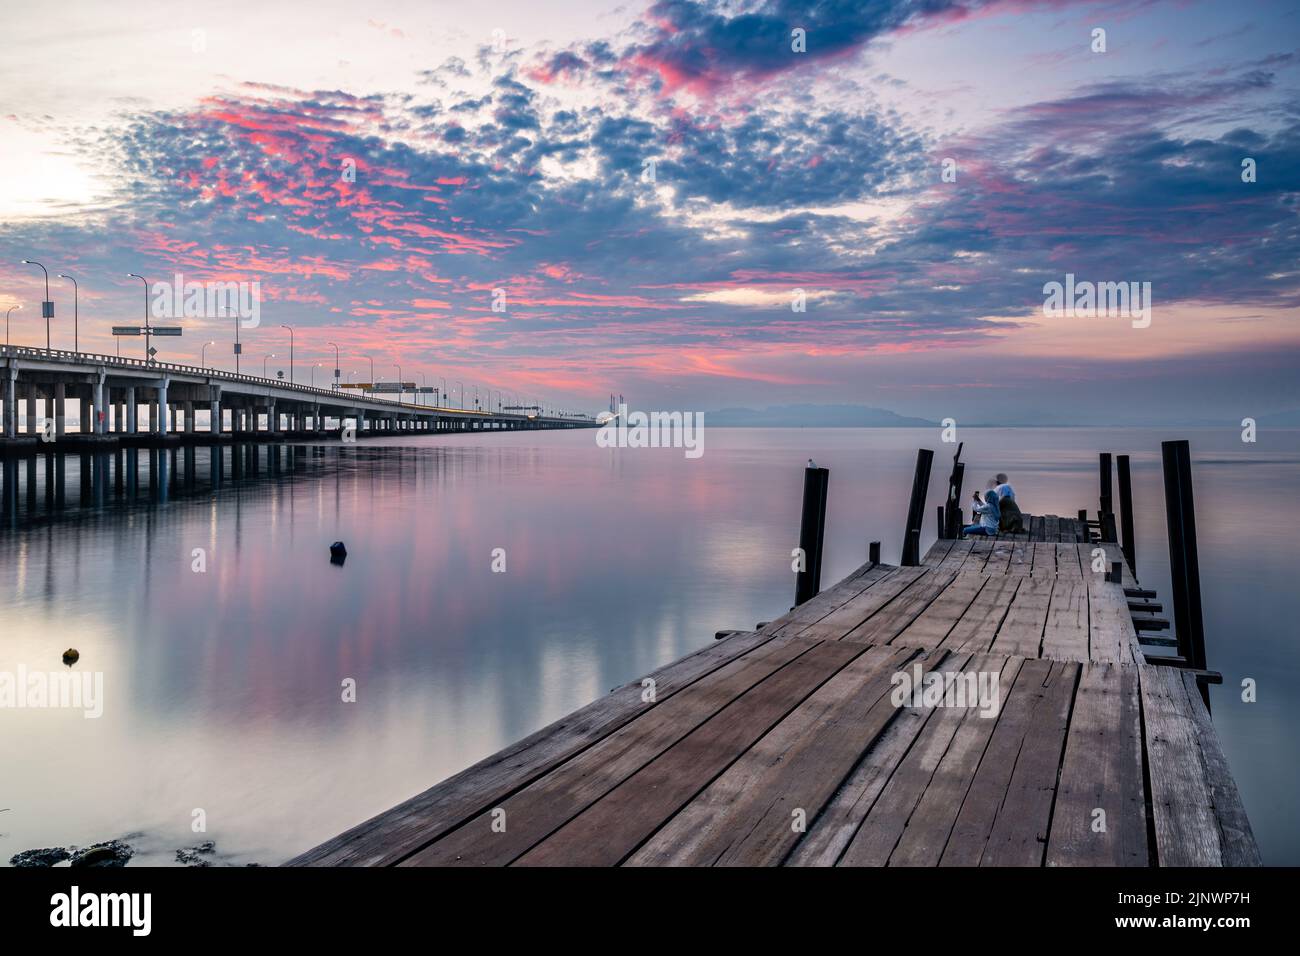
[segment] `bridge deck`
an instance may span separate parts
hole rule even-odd
[[[864,565],[840,583],[757,632],[737,633],[651,674],[653,703],[644,681],[635,681],[291,862],[300,865],[1250,865],[1260,860],[1233,781],[1191,673],[1143,663],[1122,586],[1092,571],[1092,548],[1078,521],[1034,518],[1026,536],[937,542],[919,568]],[[913,670],[986,674],[998,687],[998,708],[894,706],[892,677]]]

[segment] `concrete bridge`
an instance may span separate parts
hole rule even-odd
[[[575,414],[549,415],[450,408],[377,397],[357,390],[325,388],[192,366],[96,354],[4,345],[0,350],[0,449],[46,444],[142,444],[222,440],[292,440],[336,434],[349,425],[361,436],[433,434],[480,431],[598,427],[593,417]],[[66,430],[68,402],[79,404],[80,419],[77,431]]]

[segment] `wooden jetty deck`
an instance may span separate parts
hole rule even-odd
[[[1126,567],[1123,581],[1095,571],[1097,547],[1118,562],[1119,545],[1093,541],[1086,522],[1049,516],[1029,518],[1027,534],[937,542],[917,567],[865,564],[842,581],[754,632],[737,632],[620,689],[292,861],[290,865],[424,865],[1222,866],[1259,864],[1258,850],[1192,670],[1145,663],[1125,589],[1137,585]],[[986,674],[998,687],[998,707],[894,705],[896,674],[923,673]]]

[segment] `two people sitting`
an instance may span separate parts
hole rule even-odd
[[[977,522],[964,528],[962,534],[976,536],[993,536],[999,533],[1018,533],[1024,531],[1022,515],[1016,503],[1014,489],[1009,485],[1006,473],[998,473],[981,500],[979,492],[973,493],[974,511],[978,518]]]

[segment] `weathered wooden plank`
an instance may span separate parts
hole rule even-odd
[[[1046,862],[1050,866],[1147,866],[1149,861],[1140,718],[1139,681],[1136,667],[1116,664],[1088,664],[1083,667],[1074,704],[1048,840]]]
[[[1055,515],[1044,515],[1042,535],[1044,543],[1054,543],[1058,541],[1059,537],[1059,517]]]
[[[1055,663],[1014,760],[1014,767],[980,862],[980,866],[1039,866],[1043,865],[1057,783],[1080,665],[1072,662]]]
[[[391,865],[524,785],[646,711],[641,680],[629,683],[456,774],[446,780],[289,861],[288,865]],[[772,639],[771,635],[748,633],[711,644],[648,675],[656,684],[657,701],[661,704],[698,679]]]
[[[1242,803],[1239,791],[1222,750],[1217,733],[1201,698],[1194,674],[1183,670],[1181,674],[1189,711],[1195,725],[1206,779],[1219,827],[1222,862],[1224,866],[1262,866],[1260,853]]]
[[[514,862],[519,865],[616,865],[628,857],[634,850],[742,754],[835,673],[864,651],[862,646],[838,642],[823,642],[744,694]]]
[[[932,708],[905,705],[875,740],[820,813],[810,820],[808,831],[786,860],[785,866],[833,866],[855,834],[863,818],[902,759],[936,711]],[[927,663],[939,662],[940,667],[956,667],[968,660],[968,655],[949,655],[945,657],[939,652],[931,655]]]
[[[867,644],[889,643],[936,600],[952,582],[956,576],[956,572],[933,571],[922,577],[877,613],[844,635],[842,639]]]
[[[870,588],[855,596],[838,608],[817,621],[802,628],[792,628],[788,631],[807,638],[838,640],[885,607],[931,570],[925,567],[908,567],[896,569]]]
[[[1031,658],[1038,658],[1055,578],[1031,578],[1022,580],[991,647],[992,652]]]
[[[405,866],[443,865],[452,866],[504,865],[514,860],[752,688],[817,646],[812,643],[788,636],[779,637],[711,673],[614,732],[523,789],[502,800],[400,863]],[[504,832],[495,824],[502,812],[506,823]]]
[[[1078,664],[1027,659],[1021,667],[1009,696],[1003,704],[992,734],[958,814],[939,865],[979,865],[1010,794],[1017,762],[1030,737],[1051,748],[1051,737],[1035,735],[1035,723],[1042,723],[1052,730],[1056,725],[1054,716],[1061,705],[1063,684],[1073,689]],[[1017,795],[1018,807],[1033,809],[1037,805],[1026,795]],[[1024,844],[1016,843],[1003,853],[1024,853]],[[1021,780],[1028,786],[1036,786],[1040,780],[1033,774]],[[1036,761],[1030,769],[1036,774],[1042,767]],[[1007,836],[1005,825],[998,830],[1000,839]],[[1042,839],[1046,838],[1046,821],[1044,817]],[[1056,756],[1060,753],[1058,742]]]
[[[868,747],[899,712],[890,699],[894,686],[890,679],[918,655],[916,650],[878,646],[870,649],[830,679],[720,775],[626,861],[631,865],[779,865]]]
[[[986,582],[979,595],[953,627],[940,646],[952,652],[982,653],[989,650],[1020,586],[1031,579],[1004,576],[985,577]]]
[[[1052,589],[1042,637],[1041,657],[1051,659],[1077,661],[1089,661],[1089,627],[1088,590],[1083,581],[1072,577],[1062,576],[1056,580]]]
[[[889,866],[933,866],[938,865],[999,718],[987,716],[976,710],[967,713],[939,763],[889,858]],[[1025,659],[975,655],[967,666],[972,670],[996,673],[999,692],[999,709],[1004,708]]]
[[[940,570],[960,570],[974,543],[974,539],[967,538],[955,541],[951,549],[940,566]]]
[[[972,712],[979,714],[978,697],[962,701],[968,706],[941,706],[935,717],[928,721],[913,747],[907,753],[872,806],[837,864],[843,866],[884,866],[889,859],[959,727]]]
[[[892,575],[898,570],[897,566],[868,564],[858,573],[828,589],[819,593],[808,601],[773,621],[764,629],[764,633],[780,636],[800,631],[841,607],[850,600]]]
[[[1044,518],[1039,515],[1034,515],[1029,517],[1029,537],[1031,541],[1038,542],[1043,540]]]
[[[958,622],[966,613],[981,591],[989,581],[988,576],[959,574],[954,579],[930,605],[894,638],[893,643],[930,649],[941,645]]]
[[[1032,569],[1033,559],[1033,543],[1028,540],[1026,536],[1017,536],[1010,558],[1007,570],[1008,574],[1021,576],[1029,574]]]
[[[994,542],[993,547],[985,564],[985,572],[992,574],[1006,574],[1015,546],[1015,541],[999,536]]]
[[[1057,558],[1057,572],[1059,576],[1066,576],[1081,580],[1084,576],[1084,570],[1080,563],[1077,543],[1061,543],[1056,544]]]
[[[1181,675],[1176,669],[1162,666],[1142,666],[1139,673],[1158,862],[1162,866],[1221,866],[1224,862],[1218,823],[1197,740],[1199,728],[1191,710]]]
[[[1056,575],[1056,555],[1054,546],[1042,541],[1034,541],[1034,555],[1032,569],[1034,576],[1039,576],[1043,574]]]
[[[956,539],[943,539],[941,538],[936,540],[926,553],[922,560],[922,564],[934,566],[940,565],[950,551]]]
[[[1131,663],[1135,661],[1133,650],[1136,636],[1121,585],[1105,582],[1100,575],[1089,575],[1088,587],[1089,658],[1094,661]]]

